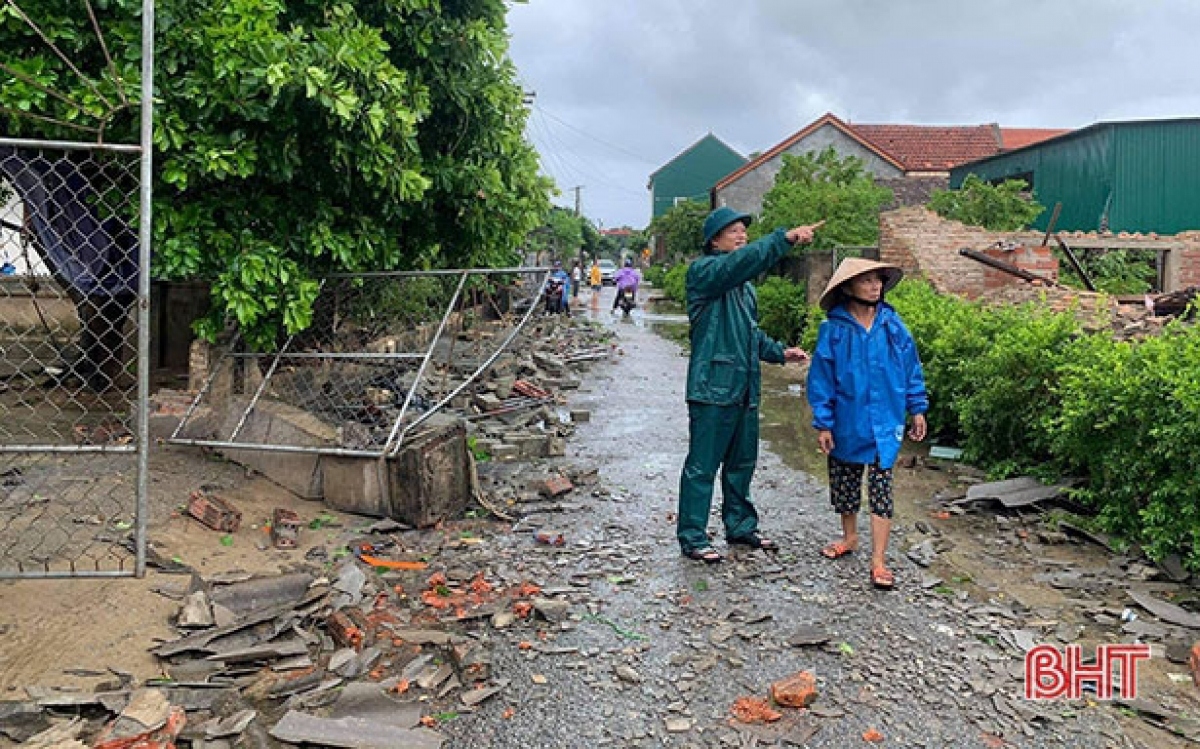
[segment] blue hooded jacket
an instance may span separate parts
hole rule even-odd
[[[924,414],[929,408],[922,368],[914,340],[893,308],[880,302],[872,329],[868,331],[850,315],[844,304],[834,307],[820,327],[807,379],[807,396],[813,412],[813,427],[819,430],[831,430],[834,440],[833,457],[846,462],[872,464],[877,460],[882,468],[891,468],[897,459],[904,434],[907,414]]]

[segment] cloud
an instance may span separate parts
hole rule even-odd
[[[1191,79],[1200,64],[1200,52],[1191,37],[1200,24],[1200,4],[1178,0],[1052,0],[1040,3],[993,0],[909,0],[889,3],[872,0],[533,0],[512,6],[509,16],[512,55],[525,86],[538,92],[530,134],[550,174],[566,186],[583,183],[584,213],[606,225],[644,226],[650,217],[646,177],[710,130],[745,154],[767,149],[827,111],[858,122],[900,122],[920,124],[976,124],[988,122],[1027,127],[1080,127],[1102,120],[1200,115],[1200,95]]]

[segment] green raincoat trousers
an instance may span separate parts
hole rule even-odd
[[[757,300],[751,280],[775,265],[791,248],[782,229],[730,253],[711,252],[693,262],[687,271],[686,283],[691,345],[686,394],[689,411],[689,451],[681,474],[677,534],[683,552],[710,546],[706,531],[717,470],[721,470],[723,524],[727,539],[746,537],[758,529],[758,516],[748,493],[758,454],[760,384],[761,376],[760,361],[783,364],[784,346],[765,335],[758,327]]]

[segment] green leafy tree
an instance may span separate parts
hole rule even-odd
[[[831,147],[819,152],[799,155],[785,154],[775,185],[764,197],[762,217],[751,228],[751,238],[757,238],[777,228],[809,224],[823,219],[827,222],[816,234],[811,247],[817,249],[845,246],[874,245],[878,240],[878,215],[882,206],[892,199],[891,191],[876,184],[859,159],[853,156],[842,157]]]
[[[707,204],[696,201],[684,201],[674,206],[664,213],[654,218],[647,230],[649,234],[663,238],[665,246],[666,259],[670,263],[692,258],[701,252],[703,222],[710,211]]]
[[[215,0],[203,3],[164,0],[157,5],[156,73],[154,271],[158,277],[210,280],[215,309],[199,330],[211,336],[232,316],[253,345],[271,347],[282,331],[295,332],[310,324],[318,276],[325,272],[513,263],[522,240],[546,215],[549,182],[538,176],[536,154],[523,138],[526,113],[507,48],[504,0]],[[140,74],[140,1],[104,0],[92,5],[114,63],[110,66],[85,12],[52,0],[22,0],[21,8],[87,77],[82,79],[57,57],[10,3],[0,13],[0,132],[14,136],[135,142]]]
[[[1028,226],[1044,211],[1044,207],[1027,195],[1028,185],[1024,180],[1006,180],[998,185],[989,184],[974,174],[969,174],[958,190],[934,190],[927,207],[943,217],[967,224],[999,231],[1014,231]]]
[[[594,224],[590,221],[585,219],[581,219],[582,225],[583,249],[587,256],[595,258],[603,257],[601,243],[602,236]]]
[[[627,247],[630,252],[640,256],[644,250],[650,246],[650,237],[648,232],[644,230],[633,230],[627,240]]]
[[[1076,252],[1077,258],[1084,267],[1097,289],[1106,293],[1117,295],[1129,295],[1153,291],[1158,281],[1157,259],[1155,253],[1133,250],[1110,250]],[[1065,284],[1084,289],[1084,283],[1061,251],[1056,249],[1054,254],[1060,259],[1060,280]]]
[[[529,247],[545,259],[547,255],[567,263],[577,258],[583,243],[584,228],[585,222],[568,210],[557,206],[552,206],[547,213],[543,225],[531,232],[528,242]]]

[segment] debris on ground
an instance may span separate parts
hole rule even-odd
[[[228,501],[216,495],[197,490],[191,494],[187,507],[188,514],[212,530],[228,533],[235,533],[240,526],[242,515],[240,511]]]
[[[815,675],[806,671],[802,671],[786,678],[773,682],[770,688],[771,699],[777,704],[784,707],[807,708],[817,699],[818,693]]]
[[[270,529],[270,533],[274,547],[278,549],[294,549],[298,546],[302,521],[297,513],[287,508],[274,508]]]
[[[782,718],[783,714],[772,708],[767,700],[756,697],[745,696],[736,699],[731,709],[734,719],[742,723],[750,724],[775,722]]]

